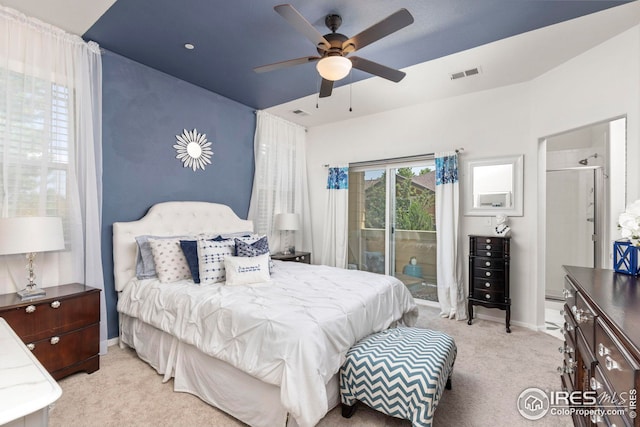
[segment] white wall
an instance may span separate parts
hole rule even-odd
[[[634,28],[568,62],[533,81],[439,101],[417,105],[370,116],[310,128],[307,133],[309,186],[314,244],[314,259],[319,259],[322,244],[325,201],[326,169],[323,164],[339,165],[351,162],[422,154],[464,148],[461,160],[516,154],[524,154],[524,216],[509,218],[513,232],[511,277],[512,323],[534,328],[544,326],[544,274],[539,273],[540,248],[544,248],[544,233],[540,231],[539,214],[544,215],[544,206],[539,205],[540,172],[538,138],[624,114],[628,116],[628,155],[637,163],[640,150],[638,146],[638,104],[640,97],[638,81],[639,26]],[[483,217],[461,217],[461,260],[466,284],[467,273],[468,233],[490,233],[491,228]],[[629,201],[638,198],[638,172],[634,171],[630,177]],[[479,310],[503,320],[503,314],[494,310]],[[465,189],[461,186],[461,201],[465,195]]]

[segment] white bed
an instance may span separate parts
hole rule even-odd
[[[173,376],[175,390],[195,394],[208,403],[253,426],[314,426],[338,401],[337,372],[349,348],[361,338],[399,323],[412,326],[417,318],[416,306],[406,287],[395,278],[366,272],[275,261],[270,281],[253,285],[226,286],[224,282],[211,285],[196,285],[190,279],[164,284],[155,279],[137,280],[135,270],[137,245],[134,237],[144,235],[169,236],[225,234],[252,231],[252,222],[238,218],[228,206],[203,202],[167,202],[155,205],[138,221],[114,223],[114,272],[116,289],[119,293],[118,310],[120,314],[120,342],[135,349],[138,355],[168,380]]]

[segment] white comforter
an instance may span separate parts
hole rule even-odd
[[[328,407],[325,384],[339,369],[349,348],[360,339],[371,333],[386,329],[398,320],[411,327],[417,319],[417,308],[407,288],[396,278],[366,272],[288,262],[275,261],[270,282],[239,286],[226,286],[222,284],[199,286],[190,281],[163,284],[154,279],[134,280],[123,290],[118,302],[118,311],[140,319],[195,346],[205,353],[220,359],[264,381],[281,387],[281,401],[302,427],[313,426],[326,414]]]

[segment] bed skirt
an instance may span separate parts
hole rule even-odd
[[[287,411],[281,404],[279,387],[262,381],[249,375],[227,363],[203,353],[193,346],[182,342],[176,338],[139,320],[120,313],[120,345],[133,348],[141,359],[154,368],[159,374],[164,375],[164,382],[174,377],[174,390],[178,392],[186,392],[194,395],[211,405],[247,424],[256,427],[270,427],[275,426],[298,427],[295,419],[288,417]],[[339,404],[339,383],[337,373],[326,383],[329,410]]]

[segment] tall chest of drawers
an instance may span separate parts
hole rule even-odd
[[[0,295],[0,314],[33,353],[38,360],[56,380],[77,372],[84,371],[91,373],[99,369],[99,335],[100,305],[99,296],[100,290],[77,283],[45,288],[47,296],[29,301],[23,301],[15,294]]]
[[[490,308],[497,308],[506,311],[505,321],[506,325],[506,332],[510,333],[510,302],[509,290],[510,237],[469,235],[469,285],[468,308],[468,325],[472,324],[474,312],[473,306],[478,305]]]
[[[572,414],[575,426],[631,426],[640,427],[640,422],[636,414],[636,394],[640,387],[640,279],[608,270],[565,266],[566,273],[564,287],[565,304],[562,313],[564,317],[564,344],[559,349],[563,356],[559,369],[561,376],[561,386],[565,392],[581,394],[587,392],[596,398],[596,403],[578,405],[587,411]]]

